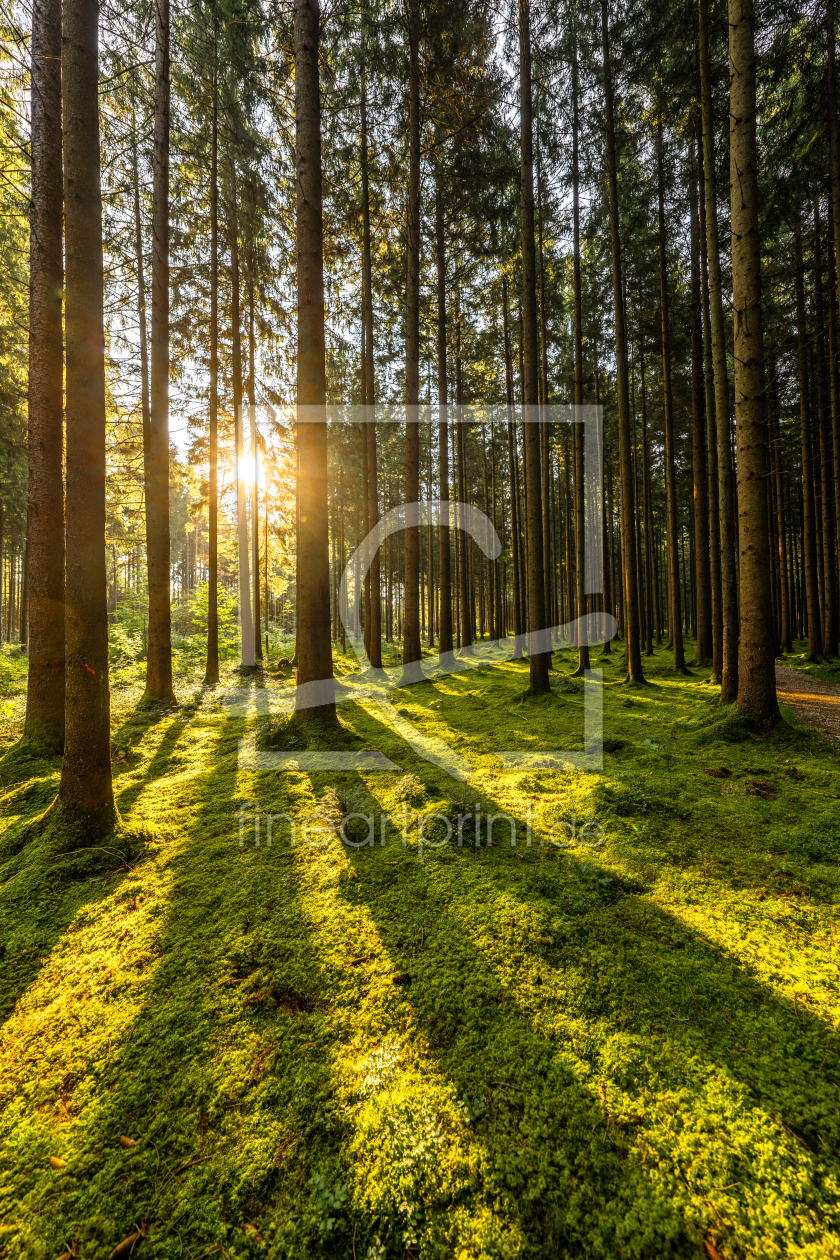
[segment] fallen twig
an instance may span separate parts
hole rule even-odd
[[[205,1162],[213,1156],[208,1154],[207,1156],[197,1158],[187,1162],[179,1166],[171,1172],[171,1176],[176,1176],[190,1167],[200,1163]]]

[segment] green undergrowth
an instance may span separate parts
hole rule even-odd
[[[840,1255],[840,1122],[837,1020],[840,797],[837,752],[817,734],[785,722],[769,731],[718,705],[706,669],[675,677],[664,648],[645,662],[651,685],[625,687],[620,651],[593,654],[603,682],[573,679],[574,654],[555,654],[551,695],[529,698],[527,663],[481,668],[391,693],[391,710],[367,699],[343,706],[332,730],[291,717],[291,671],[273,666],[250,683],[271,715],[246,716],[224,699],[241,681],[229,665],[218,689],[202,688],[198,661],[177,678],[177,707],[142,707],[142,668],[126,668],[114,686],[113,755],[117,805],[130,845],[78,860],[47,851],[43,820],[56,795],[61,762],[15,748],[22,708],[3,727],[0,923],[0,1257],[173,1257],[504,1258],[831,1257]],[[603,769],[507,768],[498,752],[594,752],[583,730],[584,700],[598,692],[604,700]],[[380,751],[397,770],[325,771],[305,760],[327,744],[344,753]],[[408,746],[405,721],[433,752],[462,774],[458,778]]]

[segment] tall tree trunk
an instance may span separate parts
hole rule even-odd
[[[22,648],[26,649],[28,630],[28,555],[29,549],[28,536],[24,541],[24,548],[22,560],[21,581],[21,599],[19,619],[19,641]]]
[[[686,673],[682,626],[681,590],[678,548],[678,532],[679,528],[677,504],[670,328],[664,190],[664,139],[660,112],[658,122],[657,149],[658,199],[658,240],[663,382],[663,400],[665,453],[666,524],[669,584],[669,628],[672,644],[674,668],[677,672]]]
[[[59,794],[61,803],[84,822],[90,832],[112,825],[116,815],[111,778],[105,525],[106,431],[103,295],[103,261],[98,98],[98,0],[65,0],[63,8],[62,51],[62,88],[64,161],[66,385],[67,452],[66,457],[66,732]]]
[[[210,206],[211,249],[210,270],[209,422],[208,588],[207,656],[204,683],[213,687],[219,680],[218,627],[218,128],[217,33],[214,25],[214,59],[212,72]]]
[[[0,647],[2,647],[4,636],[3,628],[4,624],[4,611],[7,595],[5,579],[4,557],[5,531],[5,505],[0,499]],[[64,691],[62,686],[61,693],[63,699]],[[62,623],[62,643],[63,641],[63,621]]]
[[[420,259],[420,86],[419,53],[420,27],[419,0],[408,0],[409,82],[409,168],[407,211],[405,402],[407,407],[405,446],[405,502],[413,503],[419,500],[420,430],[416,410],[419,401]],[[404,533],[405,569],[403,658],[403,682],[422,681],[419,596],[420,536],[419,526],[410,526]]]
[[[829,369],[829,384],[833,465],[833,489],[836,523],[840,515],[840,366],[838,350],[837,312],[836,293],[836,270],[834,264],[834,251],[829,249],[828,318]],[[840,540],[836,540],[835,561],[839,560]],[[840,572],[836,571],[836,575],[840,582]]]
[[[837,654],[838,638],[836,575],[836,513],[838,505],[833,502],[832,449],[831,414],[826,366],[825,341],[826,322],[824,304],[822,265],[822,236],[819,201],[816,197],[814,204],[814,239],[815,249],[814,264],[816,311],[816,325],[815,348],[818,367],[819,385],[816,392],[819,406],[819,438],[821,474],[823,577],[824,604],[823,609],[823,647],[826,656],[833,658]]]
[[[830,165],[830,190],[829,203],[832,228],[833,252],[833,271],[836,279],[840,274],[840,123],[838,119],[838,107],[836,83],[834,0],[825,0],[827,75],[827,103]],[[838,477],[838,459],[835,455],[835,477]],[[840,479],[835,483],[840,494]],[[836,500],[840,512],[840,499]]]
[[[255,664],[261,664],[263,660],[263,650],[261,636],[261,610],[259,572],[259,532],[260,514],[259,491],[259,437],[256,419],[256,408],[250,405],[249,409],[250,427],[250,435],[253,454],[251,492],[252,540],[253,604],[253,628]]]
[[[511,538],[513,605],[514,659],[518,659],[521,654],[523,627],[520,572],[521,562],[518,477],[517,475],[513,410],[514,403],[512,361],[511,357],[507,277],[502,276],[503,331],[505,356],[506,396],[508,411],[508,451],[511,503]]]
[[[775,660],[766,482],[769,471],[767,429],[765,407],[765,385],[756,131],[756,69],[754,0],[729,0],[730,108],[730,165],[736,429],[737,437],[741,632],[737,708],[769,718],[778,715],[775,680]]]
[[[801,222],[798,210],[795,228],[795,284],[800,410],[800,423],[803,490],[803,546],[805,577],[805,593],[808,623],[808,655],[811,660],[821,660],[823,650],[819,602],[814,487],[813,442],[811,427],[804,292]]]
[[[144,447],[144,473],[148,457],[147,452],[149,441],[150,413],[149,365],[146,314],[146,290],[139,179],[136,127],[136,117],[132,113],[132,166],[135,256],[137,280],[137,307],[139,338],[141,381],[141,418]]]
[[[172,679],[169,486],[169,252],[170,53],[170,0],[156,0],[153,168],[150,408],[144,443],[147,572],[149,599],[146,686],[146,698],[171,703],[175,699]]]
[[[723,616],[722,611],[719,482],[717,458],[717,441],[714,376],[708,279],[707,252],[707,240],[704,191],[705,185],[702,131],[702,118],[698,116],[698,156],[700,267],[703,331],[706,452],[708,464],[709,544],[709,558],[711,597],[711,681],[720,684],[722,671],[723,649]]]
[[[435,202],[435,233],[437,280],[437,341],[438,397],[441,419],[438,428],[440,495],[442,501],[449,500],[449,438],[446,420],[448,397],[447,388],[447,329],[445,231],[442,176],[439,170],[436,175]],[[439,574],[440,596],[439,625],[439,655],[441,662],[452,657],[453,645],[451,560],[449,523],[441,523],[439,530]]]
[[[247,392],[250,435],[253,452],[252,510],[253,523],[252,532],[252,567],[254,576],[253,591],[253,625],[256,662],[261,662],[263,658],[261,635],[261,614],[259,584],[259,495],[258,484],[259,462],[259,437],[255,399],[255,376],[256,366],[254,245],[252,237],[248,254],[248,328],[249,366],[247,381]],[[267,592],[268,570],[267,533],[268,515],[266,507],[265,514],[266,544],[265,560],[266,566],[266,593],[265,598],[266,636],[268,632],[268,596]]]
[[[64,737],[65,713],[64,507],[63,466],[63,342],[62,315],[63,263],[62,224],[63,208],[62,167],[61,0],[34,0],[32,14],[30,275],[28,405],[28,496],[27,519],[29,575],[29,656],[25,736],[49,750],[59,751]]]
[[[770,395],[772,403],[769,424],[771,443],[771,465],[775,486],[780,592],[780,645],[782,652],[792,652],[792,641],[791,637],[793,609],[792,604],[787,550],[782,461],[780,441],[779,410],[775,358],[771,351],[770,366]]]
[[[375,406],[374,326],[373,321],[368,137],[367,114],[366,72],[363,65],[361,80],[361,163],[363,236],[362,245],[362,319],[365,332],[364,385],[363,403],[367,409]],[[380,552],[378,548],[372,558],[369,574],[370,606],[370,620],[368,634],[368,654],[372,668],[382,669],[381,645],[382,633],[380,584]],[[378,497],[377,438],[373,412],[370,411],[365,429],[368,471],[367,488],[369,524],[372,529],[379,521]]]
[[[264,588],[265,628],[265,653],[268,657],[269,649],[269,612],[270,608],[269,597],[269,544],[268,513],[267,504],[264,513]]]
[[[551,573],[552,567],[550,491],[550,441],[551,427],[548,417],[548,357],[547,344],[546,281],[543,234],[544,230],[539,122],[537,122],[536,134],[537,144],[537,201],[538,221],[539,277],[540,371],[540,394],[543,407],[542,422],[540,426],[541,494],[542,514],[544,607],[546,625],[551,624]],[[551,655],[549,651],[547,663],[551,664]]]
[[[626,327],[624,310],[613,92],[610,58],[607,0],[601,0],[606,127],[607,163],[615,321],[618,417],[621,483],[621,537],[625,595],[627,679],[632,682],[644,682],[640,645],[640,626],[637,573],[638,569],[634,514],[634,491]]]
[[[319,0],[295,0],[294,15],[297,205],[297,285],[298,311],[297,406],[325,408],[326,402],[325,333],[323,267],[321,112],[319,80]],[[323,698],[308,710],[313,716],[334,719],[335,709],[329,611],[329,585],[327,427],[325,418],[297,424],[300,526],[298,584],[297,686],[323,680]]]
[[[434,570],[434,530],[430,519],[427,525],[427,564],[428,586],[428,639],[430,648],[434,646],[435,624],[435,593]],[[433,431],[430,419],[427,428],[427,493],[429,501],[434,498],[433,472]]]
[[[648,526],[651,500],[647,437],[646,392],[644,378],[644,347],[640,344],[640,367],[643,435],[642,450],[642,494],[643,512],[635,512],[635,529],[638,564],[638,604],[640,612],[640,641],[646,643],[646,655],[652,654],[651,641],[652,612],[646,594],[650,585],[650,540],[653,530]],[[635,392],[635,373],[632,371],[630,400],[632,421],[633,484],[636,506],[639,502],[639,445],[637,435],[637,414]],[[643,547],[642,523],[643,517],[645,530]]]
[[[486,561],[488,622],[488,637],[492,640],[498,640],[501,636],[500,619],[498,613],[497,591],[500,568],[489,556]],[[486,430],[482,426],[482,447],[484,462],[485,502],[485,512],[491,519],[494,529],[498,532],[498,525],[496,505],[495,458],[492,440],[492,429],[490,440],[490,463],[488,471]]]
[[[698,219],[698,186],[696,169],[692,169],[690,176],[691,290],[692,431],[692,452],[696,609],[697,629],[696,633],[695,664],[707,663],[712,657],[712,622],[709,533],[708,474],[706,451],[706,415],[705,408],[701,288]]]
[[[542,500],[540,466],[540,432],[537,418],[539,365],[537,327],[533,168],[533,124],[531,66],[530,0],[519,0],[520,107],[521,180],[522,331],[523,351],[523,414],[527,492],[526,503],[526,520],[528,551],[528,629],[530,633],[542,631],[546,627],[543,570]],[[549,670],[550,653],[530,650],[530,692],[542,693],[550,690]]]
[[[459,648],[467,655],[471,653],[472,641],[470,606],[468,552],[469,537],[463,527],[463,507],[459,507],[460,527],[456,533],[459,623]],[[457,461],[453,471],[457,480],[457,498],[460,505],[466,504],[465,449],[465,427],[461,419],[462,398],[460,280],[456,281],[455,338],[456,374],[456,405],[458,417],[454,431]]]
[[[249,545],[247,507],[247,486],[248,476],[245,462],[242,372],[240,280],[238,228],[237,182],[234,157],[232,163],[228,230],[229,236],[231,284],[232,384],[235,433],[235,463],[240,622],[241,636],[241,669],[251,672],[255,666],[255,632],[260,633],[252,619]],[[258,588],[258,566],[255,566],[255,584]],[[257,526],[256,517],[253,523],[255,539]]]
[[[453,500],[455,504],[453,519],[453,527],[454,531],[452,552],[454,557],[455,569],[453,589],[454,599],[454,623],[455,647],[460,650],[461,644],[461,585],[460,581],[461,551],[459,546],[458,533],[460,526],[460,513],[458,503],[459,496],[457,492],[459,483],[458,472],[456,428],[452,430],[451,440],[450,455],[455,494]],[[457,383],[457,370],[456,372],[456,401],[460,394],[460,387]]]
[[[718,478],[722,643],[721,674],[721,701],[734,701],[738,690],[738,576],[736,564],[734,473],[732,463],[729,406],[729,393],[718,230],[716,180],[709,41],[709,0],[699,0],[699,61],[700,65],[704,184],[710,317],[714,382]]]
[[[583,406],[583,351],[579,192],[579,102],[577,34],[575,29],[572,65],[573,126],[572,131],[573,227],[574,343],[574,403],[577,408]],[[573,426],[575,554],[576,576],[576,617],[583,618],[587,612],[586,589],[586,554],[585,543],[586,521],[584,485],[584,425],[577,420]],[[589,644],[585,641],[579,641],[576,675],[583,675],[590,667]]]
[[[144,474],[149,465],[150,415],[148,342],[146,320],[146,293],[138,162],[136,134],[136,118],[132,110],[132,162],[135,250],[138,298],[137,310],[139,334],[141,381],[141,415],[144,461]],[[148,630],[144,625],[144,646],[148,650]],[[145,489],[150,485],[149,477],[144,475]],[[146,512],[147,524],[150,515]],[[148,669],[148,654],[147,650],[147,673]]]
[[[645,644],[645,656],[654,655],[653,642],[654,625],[656,620],[654,610],[654,540],[651,485],[649,428],[648,423],[644,344],[642,339],[639,347],[641,415],[642,419],[642,478],[643,512],[645,536],[644,558],[644,600],[640,599],[640,606],[644,612],[643,636]],[[639,546],[640,559],[643,551]]]

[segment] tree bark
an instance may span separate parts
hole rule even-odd
[[[800,407],[800,430],[803,485],[803,546],[805,581],[805,595],[808,623],[808,655],[811,660],[821,660],[823,650],[819,601],[814,490],[813,441],[811,426],[804,294],[801,219],[797,210],[795,229],[795,289]]]
[[[544,260],[542,182],[539,121],[536,130],[537,150],[537,197],[539,264],[540,395],[542,403],[540,434],[541,499],[542,521],[544,605],[545,625],[551,625],[550,611],[552,583],[550,485],[550,442],[551,426],[548,419],[548,353],[547,349],[546,278]],[[547,661],[551,666],[551,652]]]
[[[830,171],[830,195],[829,199],[834,251],[833,268],[835,279],[840,275],[840,124],[838,120],[838,108],[836,82],[834,0],[825,0],[827,71],[827,101]],[[837,467],[838,461],[835,455],[835,476],[839,476]],[[836,483],[840,493],[840,479]],[[838,500],[838,510],[840,510],[840,500]]]
[[[719,491],[714,380],[708,278],[704,188],[705,188],[702,131],[702,119],[698,117],[698,155],[700,267],[703,331],[706,452],[708,465],[709,543],[709,556],[711,599],[711,681],[720,685],[722,669],[723,647]]]
[[[545,616],[541,478],[540,469],[540,435],[536,411],[539,400],[538,378],[539,372],[536,300],[536,269],[534,223],[533,155],[533,123],[531,66],[530,0],[519,0],[520,107],[521,178],[522,333],[523,349],[523,414],[527,492],[526,501],[526,519],[528,554],[528,629],[531,634],[545,629]],[[530,650],[530,692],[543,693],[550,690],[549,670],[550,654]]]
[[[321,123],[319,75],[319,0],[294,0],[294,26],[297,202],[297,285],[298,313],[297,406],[325,408],[326,402],[325,330],[324,311]],[[327,427],[325,418],[297,424],[300,530],[297,605],[297,685],[325,680],[324,701],[307,709],[312,715],[331,720],[335,715],[329,609],[328,486],[327,474]]]
[[[252,236],[248,257],[248,328],[249,368],[247,381],[248,408],[250,435],[253,452],[252,513],[252,568],[254,576],[253,591],[253,624],[255,657],[257,662],[263,662],[263,652],[261,634],[261,617],[259,575],[259,492],[258,483],[259,461],[259,436],[255,400],[255,361],[256,357],[255,308],[254,245]],[[268,514],[265,510],[265,600],[266,636],[268,633]]]
[[[771,350],[769,366],[770,370],[769,393],[771,405],[768,423],[770,442],[772,476],[775,488],[776,520],[776,541],[778,548],[778,560],[780,607],[780,628],[779,643],[782,652],[791,652],[792,609],[787,550],[782,463],[780,439],[778,392],[774,351]]]
[[[439,170],[436,176],[435,203],[435,229],[437,288],[437,343],[438,397],[441,419],[438,428],[440,495],[442,501],[449,500],[449,446],[448,425],[445,418],[448,399],[445,226],[442,181],[442,176]],[[452,592],[450,538],[449,523],[439,525],[439,574],[440,600],[438,633],[439,641],[439,656],[442,663],[451,660],[453,649]]]
[[[141,381],[141,418],[144,448],[144,471],[148,459],[147,450],[149,441],[150,407],[148,340],[146,318],[146,290],[140,197],[138,159],[136,129],[136,117],[132,114],[132,168],[135,252],[137,283],[137,307],[139,338]]]
[[[831,419],[831,432],[833,463],[833,490],[836,522],[840,514],[840,364],[838,360],[838,340],[836,298],[836,271],[834,265],[834,251],[829,249],[828,321],[829,369],[829,388]],[[837,559],[837,549],[834,557]]]
[[[765,385],[756,128],[756,69],[754,0],[729,0],[730,108],[730,166],[735,385],[738,487],[741,633],[737,708],[770,719],[778,715],[776,692],[766,480],[769,473],[767,426],[765,408]]]
[[[615,322],[615,341],[621,488],[621,536],[624,577],[627,681],[644,682],[640,645],[640,625],[638,591],[638,564],[635,529],[633,462],[632,456],[627,344],[623,291],[613,91],[610,58],[607,0],[601,0],[605,100],[607,164]]]
[[[828,378],[825,349],[825,336],[826,322],[824,304],[822,265],[822,229],[818,196],[814,203],[814,267],[816,310],[816,333],[814,338],[819,380],[817,391],[821,482],[822,514],[823,591],[823,648],[826,656],[832,658],[837,654],[837,635],[836,514],[837,506],[833,500],[831,409],[828,394]]]
[[[502,281],[503,328],[505,357],[506,393],[508,412],[508,450],[511,504],[511,538],[513,605],[514,659],[520,658],[522,647],[523,626],[520,570],[521,564],[520,543],[519,497],[515,445],[515,433],[513,415],[513,380],[510,338],[507,278],[503,274]]]
[[[644,523],[645,539],[644,552],[639,544],[640,570],[642,553],[644,556],[644,582],[640,572],[640,587],[644,592],[644,597],[640,599],[640,606],[644,614],[640,631],[645,644],[644,654],[649,657],[654,655],[653,642],[654,626],[657,620],[654,611],[654,540],[651,483],[649,426],[648,422],[644,343],[640,339],[639,352],[641,417],[642,425],[642,515]],[[634,415],[634,447],[635,443],[635,419]],[[656,624],[657,634],[660,627]]]
[[[419,401],[420,303],[420,82],[419,59],[420,21],[418,0],[407,0],[409,56],[409,172],[407,209],[406,308],[405,336],[406,340],[405,392],[407,415],[405,442],[405,502],[414,504],[419,498],[420,430],[416,410]],[[411,526],[404,532],[405,566],[403,659],[403,682],[422,681],[419,592],[420,550],[419,526]]]
[[[678,545],[679,526],[677,505],[671,351],[664,190],[664,140],[661,113],[658,120],[657,151],[658,200],[658,240],[663,388],[664,443],[666,506],[666,522],[669,588],[669,631],[672,643],[674,670],[681,673],[687,673],[683,643],[681,590]]]
[[[156,0],[153,174],[150,410],[144,450],[147,567],[149,600],[146,687],[145,698],[166,702],[174,702],[171,645],[170,533],[169,502],[169,380],[170,358],[169,333],[169,239],[170,77],[170,0]]]
[[[368,137],[367,114],[366,75],[363,65],[361,77],[361,164],[363,237],[362,244],[362,318],[365,331],[364,388],[363,402],[367,409],[375,407],[374,329],[373,320]],[[381,646],[382,632],[380,583],[380,553],[378,548],[372,559],[369,575],[370,613],[368,654],[372,668],[382,668]],[[376,427],[371,410],[365,430],[368,470],[367,489],[369,522],[372,529],[379,521],[378,498],[377,443]]]
[[[219,680],[218,631],[218,108],[217,85],[217,33],[214,25],[211,116],[210,216],[211,222],[209,376],[209,480],[208,529],[208,606],[207,653],[204,685],[215,686]]]
[[[65,703],[63,415],[63,340],[62,315],[63,261],[62,223],[63,207],[61,64],[62,41],[60,0],[34,0],[32,16],[30,277],[28,403],[28,496],[27,519],[29,576],[29,658],[25,736],[49,750],[60,751],[64,737]]]
[[[572,66],[572,91],[573,113],[572,143],[573,219],[574,350],[574,401],[576,408],[583,405],[583,361],[582,294],[580,248],[579,173],[579,102],[577,36],[575,30]],[[576,576],[576,617],[581,618],[586,615],[585,571],[586,563],[585,532],[586,528],[584,482],[584,425],[576,420],[573,426],[575,554]],[[576,675],[583,675],[590,667],[589,642],[579,642]]]
[[[98,0],[64,0],[62,36],[62,89],[64,158],[66,394],[67,453],[66,458],[66,731],[59,799],[94,832],[112,825],[116,815],[111,778],[105,525],[106,430],[103,295],[103,263],[98,84]]]
[[[472,646],[472,632],[471,628],[468,553],[469,537],[463,527],[463,508],[459,506],[460,527],[456,533],[459,627],[459,647],[464,655],[470,655]],[[457,418],[454,432],[457,460],[453,470],[457,484],[457,498],[460,506],[466,502],[465,448],[464,427],[461,418],[462,399],[460,281],[456,278],[455,314],[456,398]]]
[[[729,410],[729,390],[718,231],[713,119],[709,42],[709,0],[699,0],[699,51],[703,147],[704,185],[710,317],[715,399],[720,549],[721,615],[722,639],[721,666],[721,701],[728,702],[734,700],[738,690],[738,575],[736,565],[734,479],[732,464]]]
[[[234,157],[232,161],[228,228],[230,256],[231,304],[230,312],[232,345],[231,362],[235,436],[235,464],[240,624],[240,653],[242,671],[253,671],[255,664],[255,632],[259,632],[252,619],[250,568],[247,505],[247,485],[248,477],[245,464],[242,371],[240,282],[238,227],[237,182]],[[258,566],[255,566],[255,584],[258,588]],[[257,526],[255,518],[253,525],[255,539]]]
[[[713,648],[709,535],[708,473],[706,453],[706,416],[705,409],[701,287],[698,218],[698,185],[696,172],[693,168],[690,175],[691,280],[692,435],[693,506],[694,512],[696,610],[697,622],[695,664],[711,661]]]

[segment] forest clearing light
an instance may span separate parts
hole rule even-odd
[[[372,668],[365,646],[361,610],[364,583],[376,553],[392,534],[415,528],[444,525],[469,533],[485,556],[494,560],[501,552],[501,542],[492,521],[480,508],[458,500],[409,501],[395,506],[375,524],[345,564],[339,586],[339,615],[360,666],[360,674],[324,678],[296,686],[293,705],[297,711],[328,704],[358,701],[376,706],[379,715],[420,757],[442,768],[455,779],[469,780],[474,768],[440,738],[418,730],[392,703],[391,693],[408,684],[404,667]],[[375,406],[289,408],[298,423],[333,421],[341,424],[454,423],[476,425],[505,423],[581,424],[584,430],[585,588],[588,595],[603,592],[602,533],[603,436],[601,407],[590,406],[500,407]],[[613,638],[618,626],[611,614],[599,611],[523,635],[479,642],[460,652],[417,661],[424,680],[431,681],[453,674],[517,659],[524,653],[550,653],[563,647],[604,642]],[[584,674],[584,750],[499,750],[494,753],[506,770],[539,769],[600,771],[603,766],[603,700],[600,671],[588,669]],[[322,751],[286,752],[256,749],[256,732],[239,741],[239,770],[353,771],[383,770],[397,773],[401,769],[376,749],[359,753]],[[230,712],[243,716],[269,713],[269,694],[251,681],[225,697]]]

